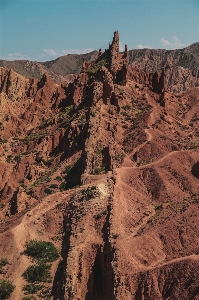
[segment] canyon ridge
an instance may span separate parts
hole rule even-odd
[[[116,30],[111,44],[104,50],[95,51],[84,55],[68,55],[49,62],[15,61],[11,62],[0,60],[0,281],[9,280],[15,286],[9,299],[14,300],[44,299],[65,300],[148,300],[199,299],[199,160],[199,42],[184,49],[172,50],[153,49],[128,50],[126,44],[123,52],[119,52],[119,34]],[[55,247],[59,253],[53,260],[39,260],[32,258],[27,249],[29,244],[40,241]],[[38,280],[36,270],[32,279],[26,274],[38,266],[46,275]],[[6,298],[0,294],[0,299]]]

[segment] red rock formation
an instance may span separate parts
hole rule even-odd
[[[137,68],[128,67],[126,79],[121,71],[127,60],[127,47],[122,55],[118,49],[119,36],[116,31],[111,48],[101,54],[94,63],[86,65],[84,61],[82,71],[72,83],[59,85],[54,83],[46,73],[40,80],[27,79],[10,70],[1,68],[0,97],[0,249],[0,256],[8,258],[9,264],[0,276],[11,279],[16,287],[10,299],[19,300],[24,297],[24,287],[27,283],[22,274],[32,264],[25,251],[25,244],[32,239],[52,241],[60,251],[60,258],[53,262],[51,270],[52,281],[41,283],[45,286],[34,296],[38,298],[48,292],[49,288],[54,299],[118,300],[129,299],[197,299],[199,269],[198,256],[199,242],[198,213],[199,173],[198,168],[199,157],[198,150],[199,100],[198,87],[176,95],[167,91],[164,70],[151,75]],[[120,74],[124,83],[118,81]]]
[[[117,30],[115,33],[114,31],[114,35],[112,43],[110,46],[109,51],[110,49],[110,71],[113,77],[113,80],[116,84],[117,82],[121,82],[125,85],[126,80],[127,66],[128,61],[127,54],[127,47],[125,44],[125,50],[123,54],[119,53],[119,35]]]

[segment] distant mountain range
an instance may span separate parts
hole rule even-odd
[[[199,87],[199,43],[197,42],[183,49],[172,50],[156,49],[136,49],[128,51],[128,61],[130,66],[141,69],[147,73],[159,71],[164,67],[166,72],[166,78],[168,86],[172,92],[184,91],[192,87]],[[40,79],[44,73],[48,73],[52,80],[58,83],[65,81],[71,81],[75,77],[70,74],[78,74],[81,70],[83,59],[84,59],[89,63],[97,59],[98,51],[94,51],[86,54],[69,54],[50,61],[42,62],[23,60],[8,61],[4,60],[0,60],[0,67],[12,68],[16,72],[22,76]]]
[[[98,51],[94,51],[87,54],[76,55],[78,54],[69,54],[65,56],[62,56],[52,61],[40,62],[25,60],[18,60],[12,61],[0,60],[0,67],[12,68],[16,72],[21,75],[28,78],[32,77],[35,78],[40,79],[44,73],[48,73],[51,78],[55,81],[59,82],[63,80],[66,75],[73,74],[78,74],[81,69],[83,59],[90,62],[96,59],[98,55]]]
[[[199,69],[199,41],[183,49],[172,50],[156,49],[139,49],[129,50],[128,53],[129,65],[143,70],[146,72],[153,72],[159,70],[164,66],[166,70],[170,68],[177,68],[182,67],[190,70]],[[98,54],[98,51],[94,51],[87,54],[69,54],[65,56],[62,56],[52,61],[40,62],[24,60],[18,60],[12,61],[0,60],[0,67],[4,67],[11,68],[16,72],[26,77],[32,77],[40,79],[43,73],[48,73],[51,78],[55,81],[59,82],[61,81],[70,74],[78,74],[81,69],[83,58],[89,63],[97,58]],[[192,72],[196,73],[196,70]]]

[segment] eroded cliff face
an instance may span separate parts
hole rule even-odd
[[[0,217],[1,221],[0,236],[0,255],[7,258],[9,262],[0,277],[11,279],[16,287],[10,299],[22,299],[24,295],[23,287],[27,283],[22,275],[31,262],[24,252],[26,243],[32,239],[52,241],[60,251],[60,259],[53,262],[51,270],[52,282],[44,283],[43,291],[48,288],[49,299],[87,300],[158,299],[198,299],[198,272],[199,230],[198,224],[199,160],[198,144],[199,98],[198,87],[175,95],[169,90],[165,68],[153,73],[134,68],[127,67],[127,46],[124,53],[119,53],[119,33],[115,32],[113,41],[108,50],[101,52],[96,61],[91,63],[83,62],[82,69],[74,81],[68,84],[55,84],[45,73],[40,80],[25,78],[11,70],[1,68],[0,101],[0,156]],[[34,299],[40,299],[42,292],[35,292]]]
[[[166,69],[165,70],[165,74],[168,88],[171,92],[176,93],[186,91],[191,88],[198,87],[199,85],[199,43],[195,43],[183,49],[170,50],[158,49],[153,49],[129,50],[128,56],[129,58],[129,66],[140,69],[148,73],[161,72],[162,68]]]

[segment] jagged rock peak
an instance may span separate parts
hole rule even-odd
[[[128,62],[127,51],[127,45],[125,45],[125,50],[123,53],[119,53],[119,35],[118,31],[115,31],[112,43],[110,47],[110,72],[112,73],[114,82],[116,83],[119,82],[123,82],[124,85],[126,82],[127,66]]]
[[[115,31],[114,33],[113,40],[111,46],[111,51],[116,51],[114,52],[119,53],[119,35],[118,31]]]

